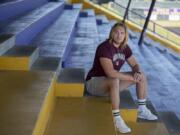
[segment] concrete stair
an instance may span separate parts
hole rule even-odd
[[[71,46],[69,45],[74,34],[75,24],[76,26],[76,21],[78,18],[81,7],[81,5],[80,4],[77,4],[70,6],[67,6],[67,4],[59,17],[52,25],[52,26],[47,29],[41,34],[32,42],[33,46],[38,46],[40,49],[40,57],[48,57],[55,58],[61,60],[63,66],[63,62],[69,52],[71,48]]]
[[[27,12],[39,7],[40,6],[48,2],[45,0],[38,0],[34,1],[28,0],[19,0],[21,1],[17,1],[7,2],[0,5],[0,22],[3,22],[11,18],[14,18],[25,13],[27,13]],[[19,8],[20,7],[22,8]],[[9,10],[10,9],[12,10]],[[7,14],[4,14],[5,13]]]
[[[46,125],[48,118],[49,112],[51,111],[51,107],[50,105],[46,103],[52,89],[50,86],[51,86],[51,82],[53,77],[53,73],[51,72],[44,72],[40,71],[36,72],[28,71],[0,71],[0,83],[1,87],[0,92],[0,107],[1,105],[0,112],[0,130],[1,128],[0,133],[2,135],[33,135],[31,134],[38,135],[42,135],[42,134],[45,129],[44,125]]]
[[[47,57],[38,57],[32,65],[31,68],[31,70],[35,70],[46,71],[58,71],[61,66],[61,60],[59,58]]]
[[[179,99],[178,97],[180,93],[178,91],[179,81],[175,75],[171,72],[175,72],[175,70],[170,72],[163,64],[161,60],[161,56],[159,56],[160,58],[160,60],[156,57],[152,55],[152,52],[148,52],[150,48],[145,47],[147,46],[139,47],[141,48],[135,46],[133,42],[129,42],[129,43],[139,62],[139,63],[143,63],[141,65],[142,68],[146,73],[148,77],[149,87],[150,91],[149,92],[149,97],[152,102],[157,110],[160,111],[166,111],[171,110],[175,112],[178,115],[180,111],[176,106],[179,101]],[[153,98],[157,96],[158,98]],[[171,64],[168,66],[172,66]],[[166,63],[168,61],[167,59]],[[151,66],[148,65],[150,64]],[[173,101],[172,99],[173,96]],[[158,85],[157,83],[158,81]],[[162,90],[163,88],[163,92]]]
[[[100,42],[102,42],[107,39],[109,38],[109,34],[111,29],[111,26],[110,21],[105,17],[107,16],[99,15],[101,16],[96,16],[97,25],[99,38]],[[99,23],[97,22],[100,21]]]
[[[84,69],[72,68],[67,68],[65,69],[61,69],[60,73],[58,74],[56,83],[55,84],[55,95],[58,97],[83,97],[84,93],[85,85],[84,87],[85,74]]]
[[[10,49],[0,57],[0,69],[3,70],[29,70],[36,59],[38,58],[39,52],[37,47],[30,47],[18,46],[14,46],[14,47]]]
[[[180,66],[175,66],[165,57],[165,53],[169,53],[165,51],[164,53],[163,51],[161,52],[156,48],[151,45],[152,46],[146,46],[148,45],[144,46],[146,49],[147,50],[151,51],[148,53],[151,53],[155,59],[156,56],[158,56],[158,61],[160,61],[164,64],[162,64],[165,68],[166,66],[166,68],[176,79],[180,81],[180,74],[179,72]]]
[[[169,53],[166,53],[164,54],[167,59],[176,67],[180,67],[180,58],[175,56],[174,55]]]
[[[132,127],[133,129],[139,127],[140,125],[144,125],[142,126],[146,129],[141,131],[137,129],[133,132],[131,133],[135,134],[134,133],[136,134],[148,132],[148,134],[169,134],[166,128],[162,122],[160,118],[159,119],[158,121],[152,123],[152,122],[142,120],[134,118],[134,123]],[[96,18],[100,22],[97,22],[97,27],[100,37],[102,41],[109,36],[108,35],[108,28],[110,31],[111,26],[116,22],[114,21],[112,21],[108,23],[107,22],[106,20],[103,24],[103,21],[104,17],[101,16]],[[122,104],[121,105],[122,109],[121,114],[122,112],[122,117],[124,115],[131,118],[131,116],[132,114],[135,118],[137,114],[136,108],[137,107],[132,105],[135,103],[134,102],[132,98],[132,104],[131,103],[130,101],[125,100],[125,102],[123,102],[128,104]],[[75,59],[74,56],[84,57],[85,56],[81,53],[79,53],[84,51],[82,51],[78,52],[78,43],[77,46],[73,48],[72,49],[72,53],[70,57],[73,57],[70,59],[74,59],[74,61],[79,60],[82,60],[80,59]],[[145,58],[147,57],[142,57],[140,55],[139,50],[140,52],[140,48],[138,51],[137,48],[135,52],[136,56],[138,53],[138,61],[143,64],[143,69],[146,70],[144,71],[149,70],[146,63],[142,61],[146,61]],[[155,100],[151,100],[154,102],[152,104],[149,100],[148,105],[148,106],[155,114],[159,114],[153,106],[157,103],[153,101]],[[150,131],[155,127],[157,127],[157,129],[153,132]],[[127,94],[126,96],[126,94],[122,96],[122,98],[125,97],[124,99],[122,100],[126,99]],[[151,87],[152,89],[156,86],[152,84],[151,85],[150,89]],[[73,62],[72,60],[71,63],[70,61],[72,68],[73,66]],[[134,106],[131,109],[128,109],[128,106],[129,105],[129,107]],[[129,110],[130,112],[130,114],[128,116],[127,113]],[[86,14],[83,14],[84,19],[86,16]],[[127,65],[125,67],[127,71],[127,68],[129,68]],[[78,66],[74,64],[74,67],[78,67]],[[123,108],[123,105],[125,107],[127,107],[127,108]],[[66,67],[70,67],[70,64],[69,65]],[[141,58],[140,57],[140,61],[139,58],[140,56]],[[76,62],[74,62],[74,63],[78,63]],[[129,104],[127,103],[130,103],[130,106]],[[133,50],[134,52],[134,47]],[[76,35],[78,35],[79,33]],[[74,41],[76,41],[75,39]],[[151,72],[147,72],[149,73]],[[149,75],[151,74],[147,74]],[[153,82],[155,82],[154,80]],[[103,35],[100,35],[101,34]],[[73,54],[75,55],[72,55]],[[156,107],[157,109],[157,106]]]
[[[180,128],[179,130],[180,125],[180,121],[177,116],[176,116],[174,112],[168,111],[164,112],[159,112],[159,115],[163,123],[165,124],[168,131],[170,135],[179,135],[180,133]]]
[[[84,68],[86,73],[90,68],[93,60],[94,54],[95,53],[94,51],[99,42],[97,30],[96,21],[95,15],[93,10],[86,9],[88,10],[83,10],[80,15],[79,19],[77,23],[77,28],[75,33],[75,37],[72,40],[72,48],[70,53],[66,60],[65,64],[65,68]],[[83,60],[86,59],[86,61]]]
[[[35,36],[51,23],[55,20],[63,8],[64,2],[48,2],[48,3],[35,10],[34,10],[26,15],[21,17],[22,18],[18,18],[18,20],[15,20],[1,30],[1,34],[8,34],[10,33],[15,35],[16,37],[16,44],[21,45],[26,45],[30,43]]]
[[[9,34],[4,34],[6,35],[0,35],[0,55],[4,54],[5,52],[14,46],[15,42],[15,37],[13,35]]]
[[[99,134],[108,135],[116,135],[115,129],[114,129],[112,116],[111,111],[111,107],[109,103],[107,103],[105,99],[101,98],[89,98],[85,97],[87,98],[58,98],[57,101],[53,115],[48,127],[44,135],[54,135],[65,134],[72,135],[70,134],[77,135],[101,135]]]
[[[59,29],[59,26],[68,28],[68,30],[64,29],[57,34],[59,35],[61,39],[58,44],[56,41],[56,45],[58,45],[58,50],[62,52],[55,57],[47,57],[47,55],[44,56],[46,57],[41,57],[42,48],[40,46],[40,49],[38,48],[33,46],[21,47],[25,45],[18,46],[20,45],[17,45],[3,55],[0,59],[1,63],[0,65],[0,69],[17,70],[30,70],[28,69],[35,70],[49,70],[54,71],[60,68],[62,64],[61,64],[64,57],[66,56],[67,50],[71,50],[67,47],[68,45],[68,41],[69,43],[72,35],[73,37],[73,30],[75,27],[75,23],[78,16],[79,11],[82,5],[78,4],[72,5],[74,6],[68,5],[74,8],[71,9],[73,10],[66,10],[64,15],[61,15],[65,17],[60,19],[63,20],[64,26],[62,26],[62,24],[63,23],[59,24],[58,23],[63,21],[57,21],[55,26],[51,28],[48,32],[53,31],[53,30],[57,32],[57,29]],[[51,5],[51,6],[56,4],[56,6],[55,7],[62,8],[63,4],[59,2],[55,3],[51,2],[53,3],[49,3],[41,8],[41,9],[33,11],[28,15],[23,18],[18,19],[16,23],[12,23],[13,26],[17,25],[18,23],[21,24],[21,19],[22,21],[29,20],[33,21],[32,17],[37,20],[37,16],[43,16],[40,13]],[[50,35],[51,34],[47,35],[43,34],[46,36],[41,35],[40,37],[43,37],[43,41],[39,40],[34,43],[37,43],[44,46],[50,50],[54,49],[54,51],[58,51],[57,50],[54,46],[49,49],[46,45],[48,44],[49,46],[49,42],[44,41],[45,37]],[[8,50],[1,47],[2,49],[2,53],[3,53]],[[26,37],[22,40],[28,38],[29,41],[29,36],[22,34]],[[71,19],[71,21],[69,18],[69,23],[66,14],[67,16],[68,14]],[[54,13],[57,14],[56,12],[60,12],[58,10]],[[27,22],[26,26],[30,22],[28,21]],[[5,43],[3,42],[2,46],[4,46]],[[34,13],[39,13],[34,16],[32,16],[36,14]],[[67,25],[70,26],[71,24],[71,27],[67,27]],[[72,20],[72,17],[74,17],[74,20]],[[17,29],[17,31],[20,31],[20,29]],[[59,39],[59,37],[56,37],[56,39]],[[10,43],[9,46],[13,46]],[[67,33],[66,35],[62,33]],[[61,36],[64,35],[64,38]],[[55,38],[53,38],[54,42]],[[4,38],[4,36],[1,37]],[[39,51],[39,49],[40,50],[40,54]],[[65,20],[66,17],[66,22]],[[30,29],[32,28],[27,28]]]
[[[94,11],[90,9],[84,10],[80,13],[81,5],[77,4],[73,5],[66,5],[62,2],[52,2],[45,5],[38,10],[34,10],[27,18],[18,19],[17,22],[12,22],[7,28],[11,29],[15,36],[9,35],[3,35],[0,46],[1,53],[0,62],[0,84],[2,89],[0,89],[0,104],[2,108],[0,110],[0,134],[15,135],[45,135],[68,134],[82,135],[95,134],[99,135],[120,134],[116,132],[113,121],[109,99],[89,96],[84,96],[85,83],[84,85],[85,74],[91,66],[94,56],[95,50],[100,41],[105,40],[108,36],[109,31],[112,25],[116,21],[108,21],[106,17],[101,15],[95,16]],[[134,97],[134,92],[125,91],[120,94],[121,98],[120,113],[123,118],[132,129],[132,135],[179,135],[179,121],[175,113],[167,112],[167,107],[175,111],[179,100],[176,92],[170,91],[171,88],[176,91],[178,90],[178,78],[174,78],[175,74],[179,69],[172,65],[167,69],[161,69],[165,67],[156,65],[159,62],[166,62],[165,57],[161,57],[160,61],[155,60],[156,56],[152,53],[154,50],[157,56],[158,52],[149,47],[140,48],[134,45],[134,37],[128,41],[139,63],[141,63],[143,70],[147,72],[150,90],[148,99],[148,107],[156,114],[158,114],[159,120],[154,122],[145,121],[137,118],[137,106]],[[44,22],[49,16],[50,10],[53,19],[47,22],[46,26],[43,26],[35,32],[35,36],[53,21],[58,15],[59,18],[49,27],[35,39],[31,46],[15,46],[14,39],[21,45],[25,45],[30,43],[34,37],[28,37],[31,32]],[[159,72],[161,70],[167,73],[167,77],[171,79],[172,82],[165,78],[161,78]],[[30,70],[34,71],[6,71],[9,70]],[[161,94],[165,97],[157,99]],[[161,113],[159,107],[165,109]],[[123,70],[127,70],[128,66],[126,65]],[[43,21],[38,21],[41,16]],[[5,34],[9,29],[4,29]],[[153,60],[147,60],[149,56]],[[63,13],[59,16],[60,10]],[[157,87],[158,84],[164,87]],[[153,71],[152,67],[157,69]],[[167,97],[173,97],[173,100]],[[28,21],[31,20],[30,26]],[[175,70],[172,72],[169,70]],[[42,11],[48,9],[44,12]],[[169,103],[166,99],[170,101]]]

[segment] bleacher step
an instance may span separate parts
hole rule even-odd
[[[169,134],[169,133],[164,124],[165,123],[163,123],[159,121],[139,121],[137,118],[137,109],[120,109],[120,113],[122,117],[128,126],[131,128],[132,132],[127,135],[172,135],[174,134]],[[117,135],[121,135],[121,133],[117,132]]]
[[[128,90],[126,90],[120,93],[120,109],[136,109],[137,107],[137,106],[130,93]]]
[[[0,71],[0,87],[1,85],[0,92],[0,122],[0,135],[32,135],[35,127],[36,123],[40,116],[39,114],[44,101],[49,89],[52,77],[53,77],[53,73],[51,72],[19,71]]]
[[[0,35],[0,55],[4,54],[4,53],[15,45],[15,37],[11,34],[3,34],[5,35]]]
[[[172,64],[176,67],[180,68],[180,57],[177,57],[172,54],[168,53],[166,53],[165,56],[169,61],[171,61]]]
[[[60,83],[84,83],[84,78],[85,78],[84,74],[84,70],[83,69],[73,68],[65,68],[67,69],[63,69],[60,71],[60,75],[58,77],[57,82]]]
[[[84,10],[80,12],[88,14],[87,15],[87,17],[91,17],[89,16],[94,17],[95,15],[94,10],[90,9],[84,9]]]
[[[96,47],[97,46],[99,41],[98,36],[95,14],[93,10],[87,9],[89,10],[82,10],[84,11],[80,12],[84,14],[84,17],[79,17],[77,24],[76,34],[74,39],[73,39],[71,52],[69,54],[65,63],[65,67],[70,67],[83,68],[87,71],[86,72],[91,68],[94,55]],[[85,41],[87,42],[84,42]],[[83,58],[85,59],[82,59]]]
[[[149,53],[152,53],[155,58],[156,58],[157,55],[158,57],[158,61],[161,61],[163,66],[166,67],[166,68],[171,74],[175,76],[176,79],[180,80],[180,78],[179,67],[174,66],[164,55],[166,55],[164,54],[168,52],[162,52],[158,51],[158,49],[152,46],[144,46],[144,49],[146,49],[150,51]]]
[[[48,2],[45,0],[38,0],[34,1],[21,0],[12,1],[8,0],[9,1],[3,1],[7,3],[5,3],[0,5],[0,22],[3,21],[9,20],[9,18],[14,18],[21,15],[26,13],[29,12],[29,11],[39,7],[40,6]],[[20,7],[22,8],[19,8]]]
[[[60,58],[56,57],[38,57],[37,59],[31,67],[31,70],[41,70],[45,71],[43,70],[52,71],[56,71],[57,70],[59,65],[61,65],[61,61]]]
[[[34,10],[30,12],[24,16],[15,20],[8,25],[2,29],[1,33],[3,34],[10,33],[14,34],[16,37],[16,44],[21,45],[25,45],[30,44],[30,43],[35,36],[40,32],[47,26],[55,20],[64,6],[64,2],[58,2],[56,3],[52,2],[48,2],[48,3],[39,8]]]
[[[103,98],[58,98],[53,115],[53,117],[49,124],[48,128],[46,131],[44,135],[116,135],[112,117],[111,106],[109,102],[108,102]]]
[[[64,7],[64,9],[72,10],[73,9],[81,9],[82,8],[82,4],[78,3],[74,4],[68,4],[66,3]]]
[[[58,19],[44,32],[40,35],[38,36],[36,40],[33,41],[33,45],[35,46],[39,46],[40,48],[40,56],[47,57],[59,57],[63,61],[67,54],[70,49],[70,46],[68,46],[69,42],[71,42],[71,38],[73,37],[76,21],[78,19],[79,11],[80,13],[80,6],[82,5],[76,4],[79,8],[76,7],[76,6],[71,9],[64,9]]]
[[[170,135],[165,127],[163,123],[139,123],[127,122],[127,125],[131,128],[132,132],[127,135]],[[119,133],[116,135],[124,135],[120,133]]]
[[[179,87],[179,82],[174,75],[169,72],[165,66],[163,66],[163,62],[161,61],[156,61],[158,60],[157,57],[152,57],[152,54],[150,54],[147,52],[147,48],[145,48],[145,46],[140,47],[136,47],[135,44],[136,42],[133,43],[132,40],[128,40],[130,41],[128,42],[135,55],[137,59],[138,63],[141,63],[142,70],[144,71],[148,78],[149,90],[148,94],[149,98],[154,105],[157,111],[166,111],[170,110],[175,112],[178,117],[179,112],[180,112],[178,107],[176,107],[179,102],[179,92],[178,85]],[[151,64],[151,66],[147,66],[150,64]]]
[[[109,24],[109,20],[107,19],[105,15],[96,15],[96,19],[97,21],[101,21],[101,23],[96,23],[100,25],[103,24]]]
[[[10,49],[5,53],[1,56],[0,57],[0,69],[7,70],[29,70],[32,65],[37,58],[39,54],[38,48],[36,47],[28,47],[18,46],[14,46],[14,47]]]
[[[82,97],[84,93],[84,89],[85,85],[84,87],[85,74],[84,69],[72,68],[68,68],[66,69],[61,69],[61,70],[57,78],[57,80],[55,86],[55,94],[56,96],[65,97]]]
[[[166,127],[169,132],[170,135],[180,135],[180,119],[178,119],[176,115],[175,114],[175,113],[168,111],[164,112],[159,112],[160,118],[161,118],[163,123],[164,123]]]
[[[98,33],[99,37],[100,43],[104,41],[109,38],[109,34],[112,26],[111,27],[111,23],[109,23],[113,20],[109,21],[106,17],[107,16],[101,15],[96,15],[96,19],[98,32],[99,34]]]

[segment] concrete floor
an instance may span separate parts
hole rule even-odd
[[[45,72],[25,71],[0,71],[0,87],[1,85],[0,92],[0,134],[3,135],[31,135],[35,125],[37,119],[43,102],[48,90],[53,74],[52,72]]]

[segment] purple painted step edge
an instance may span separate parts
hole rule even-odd
[[[62,10],[63,10],[64,6],[64,3],[61,4],[63,5],[61,5],[53,11],[48,14],[32,24],[23,31],[16,35],[16,45],[26,45],[30,44],[33,39],[35,38],[38,33],[39,33],[49,25],[55,20],[56,20],[59,15],[60,15]]]
[[[34,9],[48,2],[46,1],[48,0],[17,0],[19,1],[4,3],[6,4],[1,4],[0,7],[0,21],[4,21],[10,18],[15,17],[22,14]]]

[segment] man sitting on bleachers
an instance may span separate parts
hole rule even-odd
[[[151,112],[146,106],[146,99],[147,81],[145,76],[140,70],[139,66],[136,61],[133,55],[131,50],[127,44],[128,35],[126,27],[124,23],[116,23],[112,28],[108,39],[99,45],[96,52],[92,69],[89,72],[86,79],[86,87],[88,92],[93,95],[98,96],[110,96],[112,107],[112,111],[114,118],[115,125],[118,131],[122,133],[126,133],[131,132],[131,129],[126,125],[124,121],[121,117],[119,113],[119,107],[120,101],[119,92],[123,91],[129,86],[134,84],[136,85],[136,89],[138,101],[138,118],[150,120],[157,120],[157,117],[153,114]],[[119,72],[121,68],[126,61],[132,69],[132,71],[126,72]]]

